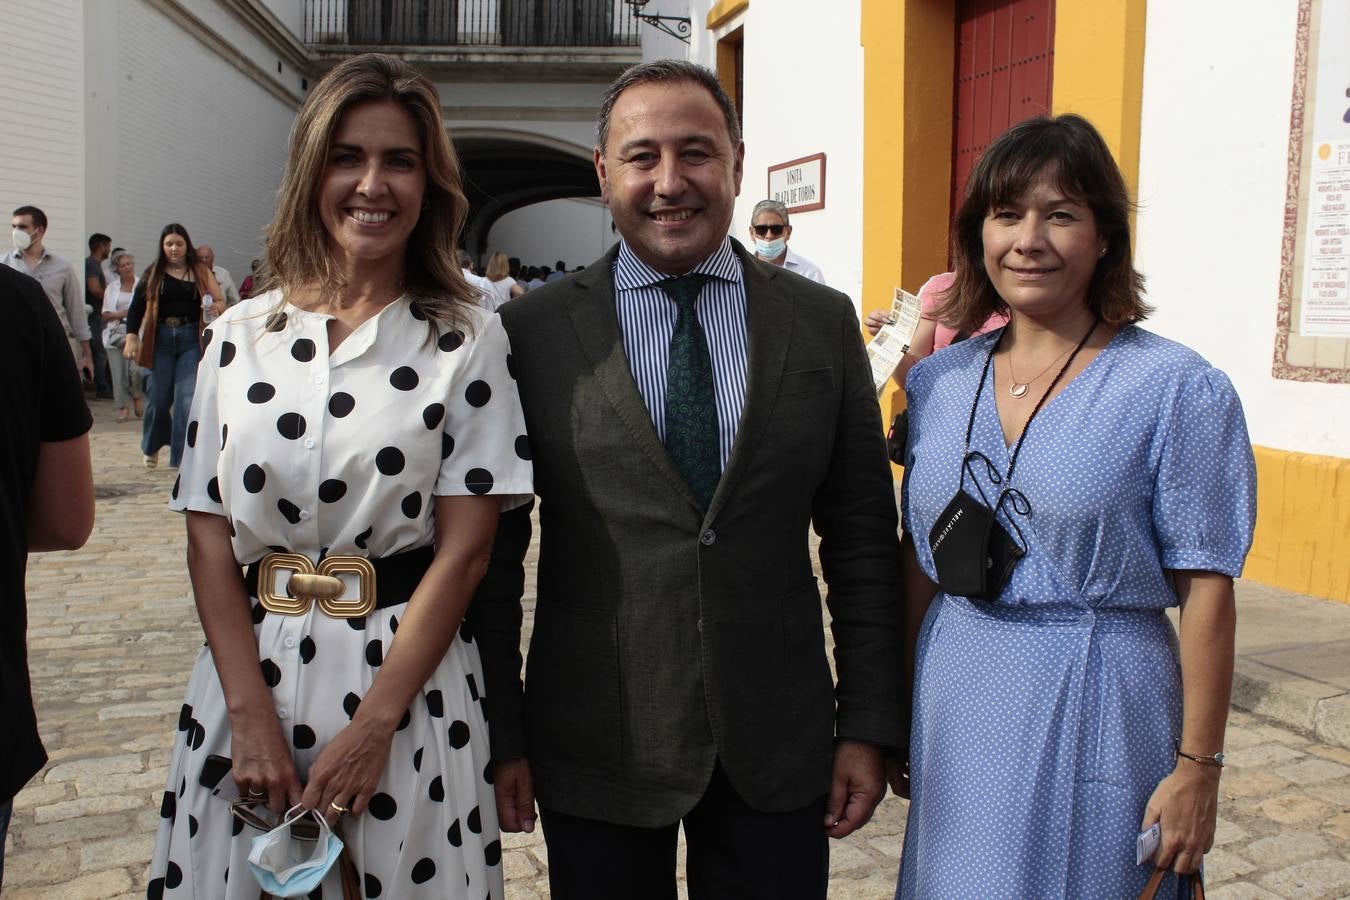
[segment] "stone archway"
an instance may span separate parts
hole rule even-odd
[[[464,191],[469,201],[470,211],[462,239],[463,246],[476,257],[485,252],[489,233],[496,221],[509,212],[538,202],[567,198],[598,197],[600,193],[590,149],[545,136],[520,131],[455,129],[453,140],[464,172]]]

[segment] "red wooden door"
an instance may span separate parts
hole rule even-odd
[[[987,144],[1016,122],[1050,113],[1053,76],[1054,0],[958,0],[952,186],[952,213],[959,206],[969,173]]]

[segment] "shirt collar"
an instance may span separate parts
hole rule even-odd
[[[619,252],[615,264],[614,274],[616,290],[628,290],[655,285],[672,277],[649,266],[636,256],[626,240],[621,240]],[[691,269],[691,273],[706,274],[716,279],[739,284],[743,281],[742,269],[733,249],[729,237],[724,237],[718,248],[710,255]]]
[[[17,261],[22,260],[26,268],[28,264],[23,252],[17,249],[13,249],[5,254],[3,258]],[[29,271],[35,271],[43,262],[52,257],[52,253],[44,246],[42,254],[37,262]]]

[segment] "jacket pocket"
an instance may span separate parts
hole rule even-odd
[[[616,619],[610,611],[547,603],[539,605],[527,661],[525,700],[528,751],[531,758],[550,765],[601,773],[617,770],[622,758],[622,731],[621,692]]]
[[[779,391],[780,396],[785,396],[814,393],[828,391],[834,388],[833,367],[826,366],[817,368],[803,369],[784,373],[781,380]]]

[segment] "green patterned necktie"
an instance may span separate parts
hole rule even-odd
[[[695,303],[704,284],[711,279],[706,275],[694,273],[668,279],[657,283],[677,304],[678,314],[669,349],[665,410],[665,446],[672,460],[704,507],[709,505],[721,475],[718,423],[711,358],[705,333],[695,314]]]

